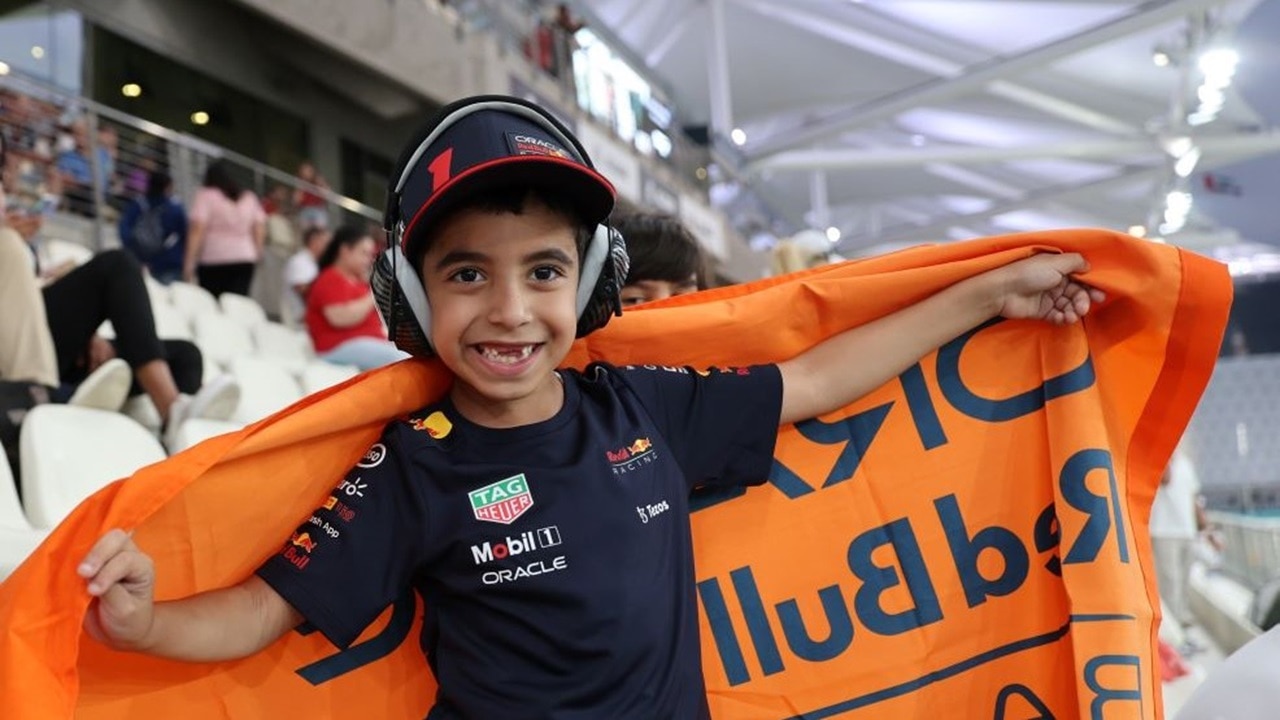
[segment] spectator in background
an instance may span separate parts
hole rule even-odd
[[[611,224],[626,240],[630,266],[621,294],[623,308],[697,291],[705,288],[705,272],[701,252],[696,240],[683,224],[671,216],[654,213],[630,213],[613,218]]]
[[[1204,513],[1199,503],[1200,486],[1194,465],[1180,448],[1174,454],[1163,475],[1153,503],[1149,525],[1156,568],[1159,593],[1176,620],[1184,626],[1190,625],[1193,620],[1187,598],[1187,588],[1196,540],[1201,530],[1207,528]]]
[[[38,271],[29,248],[23,247],[39,228],[39,217],[9,218],[8,223],[16,232],[0,229],[0,276],[5,277],[5,298],[12,301],[0,315],[0,337],[13,338],[14,353],[0,353],[0,379],[25,381],[41,386],[52,398],[106,410],[119,410],[128,394],[147,393],[161,418],[166,445],[173,448],[174,432],[189,418],[227,419],[239,401],[239,388],[227,375],[203,386],[203,360],[196,346],[186,341],[162,341],[157,336],[150,301],[138,262],[121,250],[103,252],[38,290]],[[108,319],[115,329],[117,338],[109,343],[95,332]],[[43,319],[44,329],[32,324]],[[99,373],[101,369],[124,371]]]
[[[63,128],[59,133],[55,146],[56,152],[55,167],[61,181],[63,198],[68,211],[93,218],[96,214],[96,208],[93,187],[92,165],[88,155],[86,132],[83,121],[78,121],[69,127]]]
[[[388,364],[409,356],[390,342],[375,307],[375,300],[368,284],[374,260],[374,241],[365,228],[353,226],[342,226],[334,234],[319,262],[320,271],[307,296],[305,321],[317,355],[323,360],[337,364],[352,365],[364,370]]]
[[[299,229],[303,231],[310,227],[327,228],[329,224],[328,203],[322,195],[300,188],[296,188],[293,195],[293,202]],[[324,177],[320,175],[313,164],[305,160],[298,168],[297,173],[299,179],[326,190],[330,187]]]
[[[172,198],[172,180],[167,173],[153,171],[148,178],[145,192],[127,205],[119,223],[119,231],[122,245],[147,268],[153,278],[167,285],[182,278],[187,239],[188,223],[186,212],[182,205]]]
[[[190,208],[188,241],[184,261],[183,274],[185,281],[194,282],[198,275],[200,285],[216,296],[228,292],[248,296],[256,263],[261,256],[265,238],[265,214],[257,197],[233,179],[225,162],[220,160],[210,165],[206,171],[202,188],[197,192]]]
[[[299,326],[303,321],[307,306],[306,299],[312,284],[319,273],[319,262],[331,239],[330,233],[323,228],[312,227],[303,232],[303,247],[287,260],[283,270],[283,286],[281,294],[281,312],[283,323],[292,326]]]

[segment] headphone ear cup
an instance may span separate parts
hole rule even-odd
[[[624,238],[617,230],[602,224],[597,231],[587,254],[589,258],[602,247],[605,251],[592,290],[579,316],[577,328],[577,337],[582,337],[605,326],[613,315],[622,315],[621,291],[629,270],[630,263]],[[586,261],[584,261],[584,273],[590,270]]]
[[[428,336],[430,324],[430,310],[424,290],[412,268],[397,246],[393,246],[376,258],[370,282],[378,309],[389,330],[389,335],[396,347],[415,356],[424,357],[434,354]]]

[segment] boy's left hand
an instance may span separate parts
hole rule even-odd
[[[1008,319],[1041,319],[1060,325],[1076,323],[1089,312],[1093,304],[1103,302],[1106,296],[1100,291],[1075,280],[1071,275],[1088,271],[1089,265],[1080,254],[1041,254],[1012,263],[991,272],[996,281],[999,315]]]

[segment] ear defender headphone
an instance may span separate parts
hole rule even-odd
[[[542,108],[517,98],[502,96],[481,96],[461,100],[446,107],[416,135],[417,142],[403,154],[388,193],[384,222],[390,241],[388,249],[375,262],[370,284],[379,310],[387,325],[389,337],[399,349],[416,356],[434,355],[430,340],[430,307],[418,269],[406,251],[406,225],[402,205],[406,183],[425,155],[441,149],[433,146],[447,131],[474,114],[498,112],[513,115],[559,143],[570,157],[556,156],[561,164],[573,163],[585,167],[594,175],[594,168],[585,150],[569,130]],[[620,292],[628,273],[629,261],[623,237],[601,219],[580,259],[580,275],[577,291],[577,337],[582,337],[606,325],[610,317],[621,314]]]

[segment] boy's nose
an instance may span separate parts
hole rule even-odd
[[[507,327],[517,327],[530,321],[531,317],[528,299],[521,287],[509,285],[500,285],[495,287],[492,294],[489,312],[489,321],[495,325]]]

